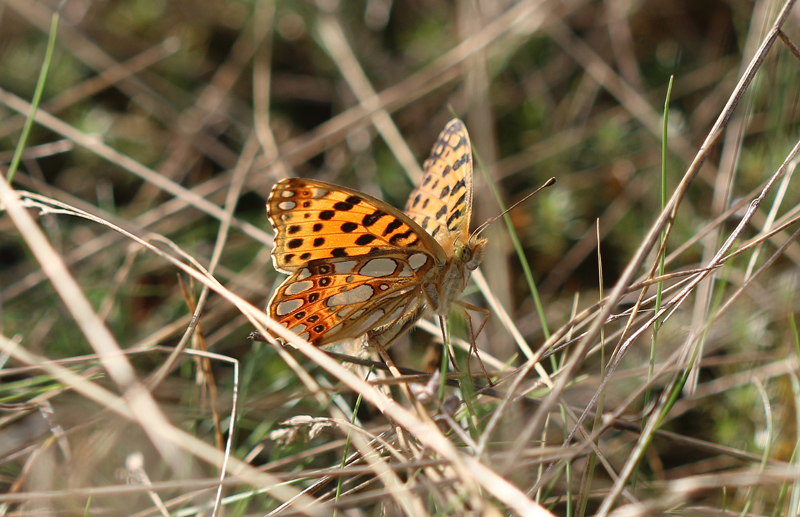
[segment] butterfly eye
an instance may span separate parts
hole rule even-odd
[[[465,262],[465,266],[468,270],[473,271],[478,268],[483,259],[485,248],[487,242],[484,238],[470,243],[465,249],[470,259],[463,261]]]

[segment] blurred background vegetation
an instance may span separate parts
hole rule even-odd
[[[549,329],[543,329],[506,228],[498,222],[487,232],[491,243],[483,268],[493,293],[535,351],[548,334],[600,299],[596,231],[599,223],[605,292],[609,291],[661,211],[662,110],[672,75],[666,181],[671,193],[698,151],[783,4],[775,1],[604,0],[520,1],[359,0],[353,1],[68,0],[61,3],[57,40],[40,107],[66,126],[35,123],[13,187],[41,193],[97,215],[139,235],[162,234],[208,267],[219,229],[219,217],[190,199],[190,191],[222,207],[238,163],[248,168],[215,276],[232,291],[262,308],[281,276],[274,273],[265,201],[274,182],[288,175],[316,178],[362,190],[401,208],[439,131],[455,113],[467,123],[478,162],[473,227],[501,211],[487,183],[493,182],[508,205],[554,176],[558,182],[509,214],[539,289]],[[760,267],[765,258],[746,254],[729,262],[715,284],[680,308],[659,335],[656,363],[677,351],[688,335],[708,323],[697,391],[679,402],[664,425],[671,431],[761,456],[767,444],[763,399],[751,381],[753,374],[763,383],[772,414],[769,457],[788,462],[796,446],[796,355],[791,320],[797,308],[799,246],[793,243],[718,321],[714,309],[746,279],[749,261]],[[669,272],[703,266],[743,215],[719,216],[740,200],[749,201],[798,141],[800,60],[780,41],[772,49],[679,207],[667,248]],[[51,422],[30,408],[17,408],[0,419],[0,492],[67,489],[120,483],[119,471],[129,453],[143,449],[154,480],[171,477],[140,430],[110,417],[51,377],[14,369],[0,380],[0,403],[19,403],[50,392],[55,412]],[[78,218],[44,215],[37,220],[123,349],[177,344],[191,315],[174,266],[103,226]],[[212,294],[200,321],[207,349],[243,360],[241,418],[233,454],[260,466],[293,457],[287,468],[335,466],[340,450],[302,458],[304,449],[336,443],[343,435],[332,432],[288,446],[266,439],[268,433],[289,416],[326,413],[269,346],[245,340],[253,326],[229,303]],[[0,213],[0,293],[2,334],[53,360],[93,353],[9,218]],[[25,103],[31,99],[42,67],[55,0],[0,0],[0,169],[5,174],[21,133]],[[216,363],[212,370],[220,397],[215,408],[194,364],[186,361],[154,393],[173,422],[214,444],[214,414],[230,410],[231,368]],[[748,466],[745,461],[656,439],[638,475],[645,484]],[[611,410],[648,377],[649,333],[632,346],[604,394]],[[744,508],[766,515],[777,511],[778,486],[763,486],[759,494],[703,492],[697,508]],[[65,476],[34,475],[30,455],[50,438],[53,421],[66,431],[77,466],[54,454],[50,460]],[[477,345],[504,363],[520,364],[519,351],[495,316]],[[584,407],[602,379],[599,354],[588,356],[566,400]],[[431,336],[418,330],[393,350],[400,365],[419,368]],[[633,434],[607,430],[599,445],[614,467],[624,463],[636,439]],[[151,500],[140,494],[121,501],[96,500],[97,514],[146,514]],[[86,498],[7,507],[15,515],[36,510],[82,512]],[[260,495],[230,508],[233,515],[273,508],[276,502]],[[799,205],[800,191],[789,181],[776,212],[780,217]],[[132,359],[143,377],[160,365],[165,355],[153,352]],[[741,238],[757,236],[774,205],[765,202]],[[800,43],[800,11],[795,6],[782,30]],[[361,409],[370,427],[385,425],[377,411]],[[626,411],[631,421],[641,422],[642,397]],[[197,466],[187,477],[215,476],[212,468]],[[563,500],[551,495],[554,513],[568,512]],[[183,189],[155,185],[148,171]],[[316,379],[325,373],[295,353]],[[74,363],[80,373],[93,373],[92,361]],[[22,366],[0,354],[0,369]],[[470,302],[483,304],[475,289],[468,288]],[[526,492],[534,484],[524,475],[519,487]],[[562,431],[546,439],[560,445]],[[633,292],[616,313],[637,299]]]

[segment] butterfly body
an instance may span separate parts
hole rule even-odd
[[[458,242],[452,244],[454,252],[443,269],[442,276],[442,282],[438,285],[428,285],[425,290],[428,300],[428,305],[432,313],[441,316],[447,316],[451,306],[460,296],[467,284],[471,274],[481,263],[486,243],[486,239],[474,239],[465,245]]]
[[[468,235],[472,196],[472,166],[469,139],[461,121],[454,118],[442,133],[425,165],[426,174],[418,187],[412,192],[404,213],[382,201],[361,192],[315,180],[292,178],[282,180],[274,186],[267,204],[269,218],[276,231],[272,256],[275,269],[291,276],[280,286],[270,301],[268,309],[271,317],[312,344],[323,346],[367,334],[376,339],[391,330],[392,337],[398,335],[427,313],[446,316],[482,259],[486,240]]]

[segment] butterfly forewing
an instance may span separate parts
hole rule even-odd
[[[426,250],[440,260],[444,260],[443,250],[431,248],[430,237],[397,209],[363,193],[313,180],[290,178],[281,181],[274,186],[268,201],[268,214],[276,233],[274,242],[273,257],[275,268],[289,274],[310,261],[364,256],[392,249],[404,249],[404,253],[415,250]]]
[[[424,165],[424,174],[420,185],[410,194],[404,212],[440,242],[445,242],[450,235],[457,232],[462,240],[468,236],[472,198],[472,157],[470,140],[463,122],[458,119],[453,119],[447,124],[433,148],[430,156]]]

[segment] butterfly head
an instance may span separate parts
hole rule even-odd
[[[455,239],[446,243],[442,243],[442,247],[447,250],[452,248],[453,252],[448,261],[444,275],[441,280],[435,285],[426,286],[425,290],[428,298],[429,305],[435,313],[445,317],[449,314],[450,306],[460,296],[469,280],[471,273],[479,266],[483,259],[488,239],[472,236],[467,239]]]
[[[463,265],[466,270],[466,274],[476,269],[482,262],[488,240],[473,234],[468,240],[465,245],[457,241],[455,244],[455,255],[458,262]]]

